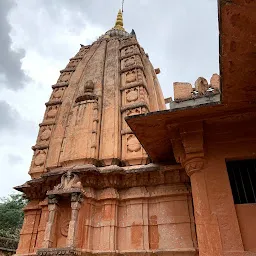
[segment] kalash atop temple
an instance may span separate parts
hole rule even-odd
[[[25,216],[16,255],[102,255],[107,256],[122,255],[133,256],[148,255],[171,256],[229,256],[256,255],[256,242],[255,238],[256,222],[256,195],[255,154],[256,150],[255,121],[255,103],[245,101],[245,92],[256,101],[255,94],[241,91],[241,75],[245,80],[250,78],[249,73],[239,75],[233,88],[234,91],[240,90],[240,95],[230,94],[232,83],[228,74],[239,67],[242,61],[226,57],[230,49],[234,52],[240,50],[240,46],[229,40],[229,30],[239,25],[239,18],[230,28],[220,25],[220,34],[225,29],[221,59],[222,87],[222,96],[220,92],[220,78],[217,74],[213,75],[209,84],[207,80],[201,77],[196,80],[194,89],[190,83],[174,83],[174,100],[164,98],[157,77],[160,70],[153,68],[148,56],[138,42],[134,31],[127,33],[123,26],[122,12],[119,11],[115,26],[89,46],[82,45],[79,51],[69,62],[65,69],[61,70],[57,83],[52,86],[53,91],[47,104],[44,117],[40,127],[29,172],[31,179],[15,189],[23,192],[30,201],[24,210]],[[232,13],[232,4],[222,4],[220,11],[221,16]],[[251,23],[247,21],[248,32]],[[166,109],[167,102],[171,107]],[[247,57],[247,65],[251,65]]]

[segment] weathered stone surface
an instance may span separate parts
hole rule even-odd
[[[197,255],[196,244],[195,227],[189,178],[180,165],[158,165],[152,164],[141,144],[126,124],[125,117],[166,109],[164,99],[156,74],[161,70],[155,70],[135,37],[121,29],[121,12],[119,12],[117,26],[109,31],[90,46],[83,46],[62,71],[56,84],[52,86],[53,90],[49,100],[46,104],[46,111],[40,127],[36,144],[33,148],[34,154],[30,170],[31,180],[16,189],[25,193],[30,202],[25,209],[25,216],[17,255],[91,255],[95,254],[114,255],[120,254],[135,255],[145,254],[174,255]]]

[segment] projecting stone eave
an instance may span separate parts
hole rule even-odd
[[[161,179],[159,175],[159,181],[155,180],[153,185],[162,185],[164,181],[163,177],[169,172],[182,169],[180,165],[176,165],[170,166],[159,165],[151,163],[152,164],[121,167],[115,165],[104,167],[96,167],[92,165],[88,165],[78,166],[72,169],[72,173],[74,173],[78,175],[84,187],[91,187],[95,189],[101,189],[110,187],[123,188],[128,188],[134,186],[145,185],[149,184],[151,175],[155,175],[160,171],[163,175]],[[26,198],[31,200],[36,199],[44,199],[46,195],[48,190],[53,190],[56,185],[60,183],[61,177],[64,174],[69,170],[69,168],[61,167],[51,171],[44,174],[39,178],[33,179],[26,182],[22,185],[14,187],[14,189],[25,194]],[[142,182],[139,178],[144,177],[143,181],[143,185]]]

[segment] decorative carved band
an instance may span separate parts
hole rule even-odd
[[[51,100],[53,101],[46,102],[45,105],[48,106],[58,105],[62,104],[62,101],[60,100]]]
[[[123,90],[134,88],[140,86],[144,87],[148,94],[149,94],[147,86],[144,82],[145,81],[139,81],[137,82],[133,82],[125,85],[120,88],[121,91],[125,91]]]
[[[142,64],[141,65],[137,64],[135,65],[133,65],[129,67],[124,68],[120,70],[120,73],[123,73],[134,69],[137,68],[142,70],[145,75],[144,70],[144,68]]]
[[[53,89],[63,87],[68,87],[69,83],[67,82],[60,82],[62,83],[58,83],[53,85],[52,86]]]
[[[124,111],[140,107],[146,107],[147,109],[148,110],[149,110],[149,106],[144,102],[136,102],[138,103],[131,104],[121,107],[121,112],[125,112]]]

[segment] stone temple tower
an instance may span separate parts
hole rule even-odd
[[[17,255],[88,255],[100,253],[106,255],[123,254],[136,255],[153,252],[169,255],[196,255],[197,249],[189,180],[184,171],[178,166],[157,165],[151,162],[143,148],[124,120],[128,116],[166,109],[164,99],[156,74],[160,70],[154,70],[149,58],[137,41],[135,33],[127,33],[123,27],[122,14],[119,10],[115,26],[107,32],[91,45],[81,47],[79,51],[69,62],[65,69],[61,70],[59,79],[52,87],[53,91],[46,105],[46,109],[35,146],[32,147],[34,154],[29,172],[31,180],[15,188],[24,193],[30,201],[24,210],[25,214]]]

